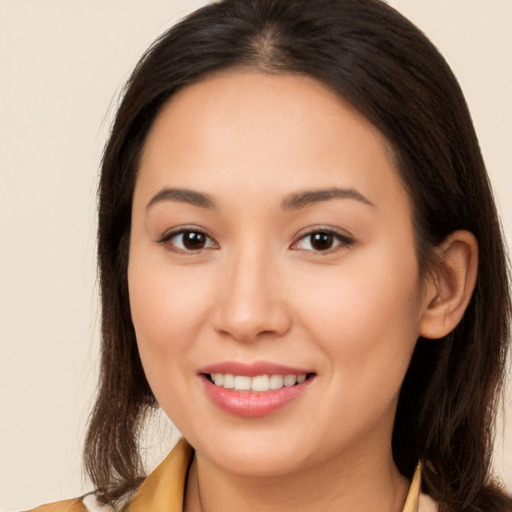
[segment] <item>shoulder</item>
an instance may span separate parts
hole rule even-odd
[[[85,496],[78,498],[61,501],[55,503],[43,505],[25,512],[111,512],[111,508],[108,506],[98,504],[93,493],[92,493]]]
[[[52,504],[48,504],[37,507],[26,512],[89,512],[85,505],[82,498],[77,498],[68,500],[60,501]]]

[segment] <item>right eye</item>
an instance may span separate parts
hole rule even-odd
[[[165,234],[159,242],[159,243],[176,252],[183,252],[187,253],[198,252],[207,249],[218,249],[219,247],[217,243],[205,233],[203,231],[192,229],[180,229],[179,231],[175,231]]]

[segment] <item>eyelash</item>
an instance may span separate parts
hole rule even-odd
[[[290,246],[290,249],[308,252],[312,252],[319,255],[328,255],[349,247],[355,243],[353,239],[330,228],[316,228],[301,234],[295,242]],[[206,250],[220,248],[219,244],[204,231],[197,228],[192,227],[188,228],[182,228],[165,233],[156,243],[164,246],[169,250],[181,254],[190,255],[194,255]],[[201,247],[197,250],[178,247],[171,243],[172,239],[176,237],[188,234],[204,236],[208,247]],[[325,250],[306,249],[297,247],[301,241],[306,240],[309,236],[311,246],[311,237],[315,235],[319,235],[331,237],[335,244],[334,246]],[[182,240],[181,245],[184,245]]]
[[[325,228],[317,227],[301,234],[296,241],[291,246],[292,249],[305,251],[314,253],[322,256],[332,254],[349,247],[355,243],[354,239],[331,228]],[[305,249],[298,248],[294,249],[300,242],[309,238],[310,242],[309,243],[311,246],[311,238],[315,235],[325,235],[332,238],[332,239],[336,245],[325,250]]]
[[[219,247],[218,243],[210,237],[207,233],[200,229],[192,227],[188,228],[181,228],[166,233],[156,242],[159,244],[165,246],[169,250],[180,254],[191,255],[198,254],[204,250],[220,248]],[[170,243],[173,238],[187,234],[186,233],[204,236],[207,241],[206,243],[212,243],[214,247],[202,247],[196,250],[193,250],[185,248],[179,248],[175,246],[175,244]],[[182,246],[183,244],[183,238],[182,240]]]

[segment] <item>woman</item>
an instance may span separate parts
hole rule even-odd
[[[54,506],[56,510],[83,510],[97,502],[135,511],[281,510],[484,511],[512,510],[512,500],[489,481],[493,422],[505,364],[510,309],[504,251],[496,209],[463,95],[445,62],[420,32],[387,5],[377,0],[325,0],[282,2],[274,0],[225,0],[197,11],[161,37],[142,59],[130,80],[104,156],[100,189],[99,254],[103,309],[102,379],[85,446],[86,467],[98,490],[98,495]],[[143,419],[158,403],[186,438],[145,481],[136,444]]]

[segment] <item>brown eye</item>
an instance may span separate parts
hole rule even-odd
[[[218,245],[205,233],[198,230],[186,229],[184,230],[176,231],[165,236],[158,242],[165,246],[172,251],[187,253],[200,251],[204,249],[218,248]]]
[[[207,239],[206,235],[204,233],[191,231],[187,231],[182,234],[182,242],[185,249],[190,250],[197,250],[202,249],[205,247]]]
[[[313,249],[317,251],[324,251],[328,250],[332,248],[335,240],[333,233],[321,232],[317,232],[319,233],[314,233],[310,235],[310,244]]]
[[[320,253],[327,253],[335,251],[344,247],[349,246],[353,243],[353,240],[347,237],[333,231],[321,230],[313,231],[302,236],[297,242],[292,245],[292,249],[297,249]]]

